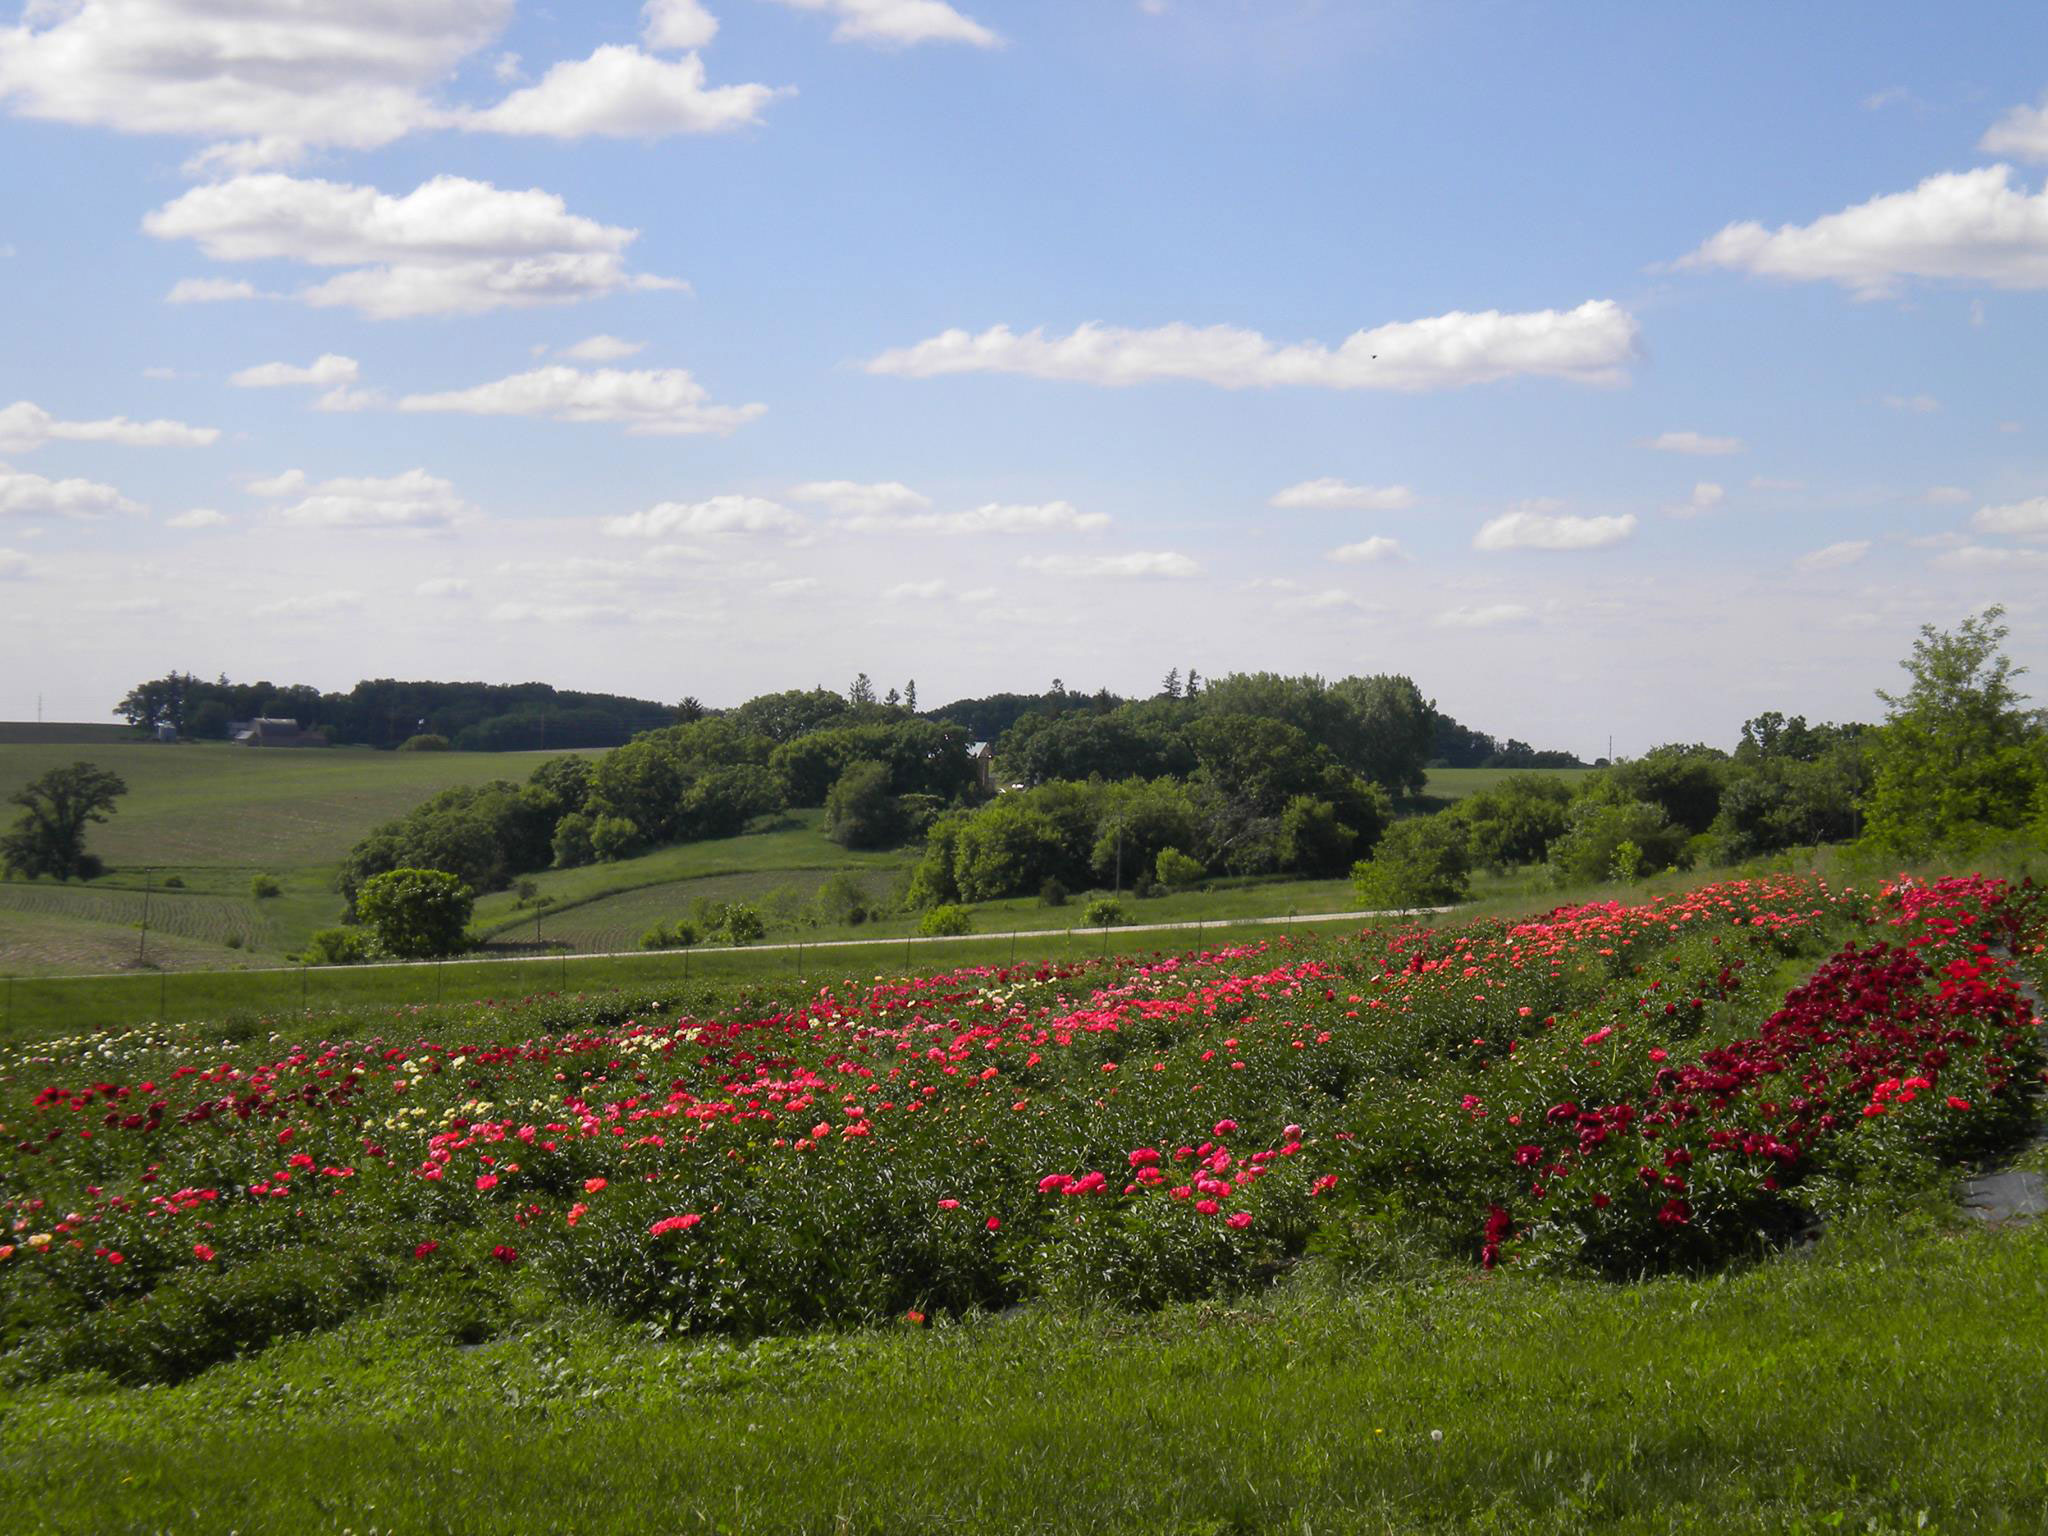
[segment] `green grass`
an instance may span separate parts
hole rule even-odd
[[[1042,1309],[942,1326],[756,1342],[665,1342],[644,1328],[581,1314],[530,1315],[481,1348],[459,1348],[420,1310],[394,1305],[167,1388],[123,1391],[86,1376],[0,1399],[0,1490],[17,1531],[641,1531],[916,1536],[1018,1532],[1196,1536],[1375,1532],[2038,1532],[2048,1527],[2048,1334],[2034,1324],[2048,1307],[2048,1230],[1965,1231],[1931,1218],[1907,1230],[1855,1229],[1725,1278],[1617,1286],[1460,1272],[1347,1289],[1309,1267],[1266,1296],[1133,1317]]]

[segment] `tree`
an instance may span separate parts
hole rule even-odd
[[[404,959],[436,958],[460,952],[466,946],[466,928],[475,902],[472,890],[455,875],[438,870],[401,867],[366,881],[355,896],[356,916],[372,930],[384,951]]]
[[[900,809],[890,790],[890,771],[880,762],[865,759],[849,766],[832,785],[825,798],[825,830],[831,839],[848,848],[886,847],[900,835]]]
[[[1352,876],[1361,903],[1368,908],[1381,909],[1451,904],[1468,895],[1471,853],[1464,823],[1445,812],[1398,821],[1381,838],[1371,859],[1353,865]]]
[[[856,707],[870,705],[876,701],[873,685],[868,675],[864,671],[859,673],[848,689],[847,698],[848,704]]]
[[[20,874],[32,879],[47,873],[62,881],[75,877],[89,880],[103,871],[101,861],[84,850],[87,825],[107,820],[127,786],[118,775],[81,760],[68,767],[53,768],[9,798],[24,811],[11,833],[0,839],[0,864],[9,876]]]
[[[1170,670],[1163,680],[1159,690],[1159,696],[1170,699],[1180,699],[1183,694],[1182,681],[1177,667]]]
[[[2048,754],[2041,729],[2019,706],[2022,697],[2013,682],[2023,672],[1999,651],[2009,629],[2002,623],[2003,609],[1995,606],[1946,633],[1926,624],[1903,666],[1913,680],[1904,694],[1877,693],[1890,710],[1871,747],[1872,787],[1866,810],[1867,839],[1876,849],[1889,855],[1920,856],[1944,847],[1962,847],[2024,826],[2048,773]]]
[[[906,683],[903,694],[903,706],[907,713],[914,715],[918,713],[917,688],[914,678]]]

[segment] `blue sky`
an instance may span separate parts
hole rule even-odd
[[[1733,735],[1758,710],[1871,719],[1918,627],[2004,602],[2018,660],[2048,663],[2048,417],[2041,370],[2048,271],[2048,11],[1887,6],[1376,5],[1296,0],[610,0],[550,8],[499,0],[0,0],[0,717],[100,718],[130,682],[173,668],[344,687],[363,675],[519,679],[725,704],[779,686],[916,679],[922,701],[1049,682],[1145,693],[1167,669],[1404,672],[1467,724],[1587,753]]]

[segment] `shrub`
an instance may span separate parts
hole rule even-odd
[[[299,957],[303,963],[311,965],[345,965],[361,963],[373,957],[373,947],[369,938],[359,928],[331,927],[315,931]]]
[[[1120,901],[1111,897],[1102,897],[1089,902],[1082,912],[1083,925],[1089,927],[1103,927],[1123,925],[1128,921],[1128,916]]]
[[[874,900],[865,886],[849,871],[837,871],[826,879],[813,897],[812,906],[817,919],[824,924],[838,926],[856,926],[867,920],[874,912]]]
[[[766,924],[760,912],[752,906],[736,902],[715,902],[699,899],[692,918],[707,942],[741,946],[759,941],[766,934]]]
[[[186,886],[181,876],[174,874],[165,878],[162,884],[165,889],[182,889]]]
[[[553,866],[557,868],[579,867],[593,862],[595,855],[592,839],[592,818],[580,812],[572,812],[562,817],[557,824],[551,840]]]
[[[854,762],[835,780],[825,798],[825,828],[828,836],[845,847],[862,848],[886,846],[901,837],[902,819],[897,801],[890,792],[891,778],[888,768],[878,761]]]
[[[432,733],[419,733],[408,738],[400,744],[396,750],[403,752],[444,752],[452,749],[449,739],[443,735]]]
[[[1048,877],[1040,887],[1038,901],[1041,906],[1052,908],[1064,906],[1067,902],[1070,894],[1066,886],[1056,877]]]
[[[356,896],[356,913],[375,935],[380,946],[390,954],[406,959],[435,958],[457,953],[466,946],[466,927],[473,909],[474,893],[455,876],[443,871],[407,868],[394,870],[365,882]]]
[[[1442,905],[1455,902],[1466,897],[1472,857],[1464,823],[1446,813],[1399,821],[1383,836],[1372,858],[1354,865],[1352,875],[1361,905],[1376,909]]]
[[[925,936],[938,937],[960,936],[972,932],[972,910],[959,904],[942,904],[927,911],[920,922],[919,932]]]
[[[589,833],[591,849],[596,859],[605,862],[614,862],[630,857],[640,847],[642,839],[640,830],[636,823],[625,816],[600,816],[591,824]]]
[[[639,946],[644,950],[668,950],[693,947],[698,941],[697,929],[688,920],[677,920],[669,923],[656,923],[643,934]]]
[[[252,878],[250,888],[252,897],[258,899],[274,898],[281,895],[281,885],[275,877],[266,873],[259,873]]]
[[[1161,850],[1156,860],[1155,873],[1158,884],[1169,889],[1184,889],[1200,883],[1206,877],[1206,869],[1198,861],[1174,848],[1168,847]]]

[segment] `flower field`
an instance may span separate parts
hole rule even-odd
[[[2041,955],[2044,909],[2037,890],[1974,877],[1865,892],[1780,876],[1714,885],[1646,904],[1565,907],[1536,920],[1370,932],[1339,944],[1257,946],[1136,964],[1019,968],[844,984],[766,1005],[611,1015],[564,999],[387,1017],[371,1039],[220,1044],[186,1031],[45,1042],[0,1053],[0,1371],[17,1384],[93,1368],[125,1381],[171,1380],[395,1297],[469,1341],[560,1304],[588,1305],[683,1332],[774,1333],[839,1323],[926,1320],[1036,1298],[1140,1308],[1259,1285],[1311,1252],[1345,1273],[1378,1274],[1418,1258],[1483,1270],[1575,1270],[1616,1277],[1713,1267],[1766,1251],[1839,1211],[1920,1192],[2025,1138],[2043,1081],[2042,1041],[2013,965]]]

